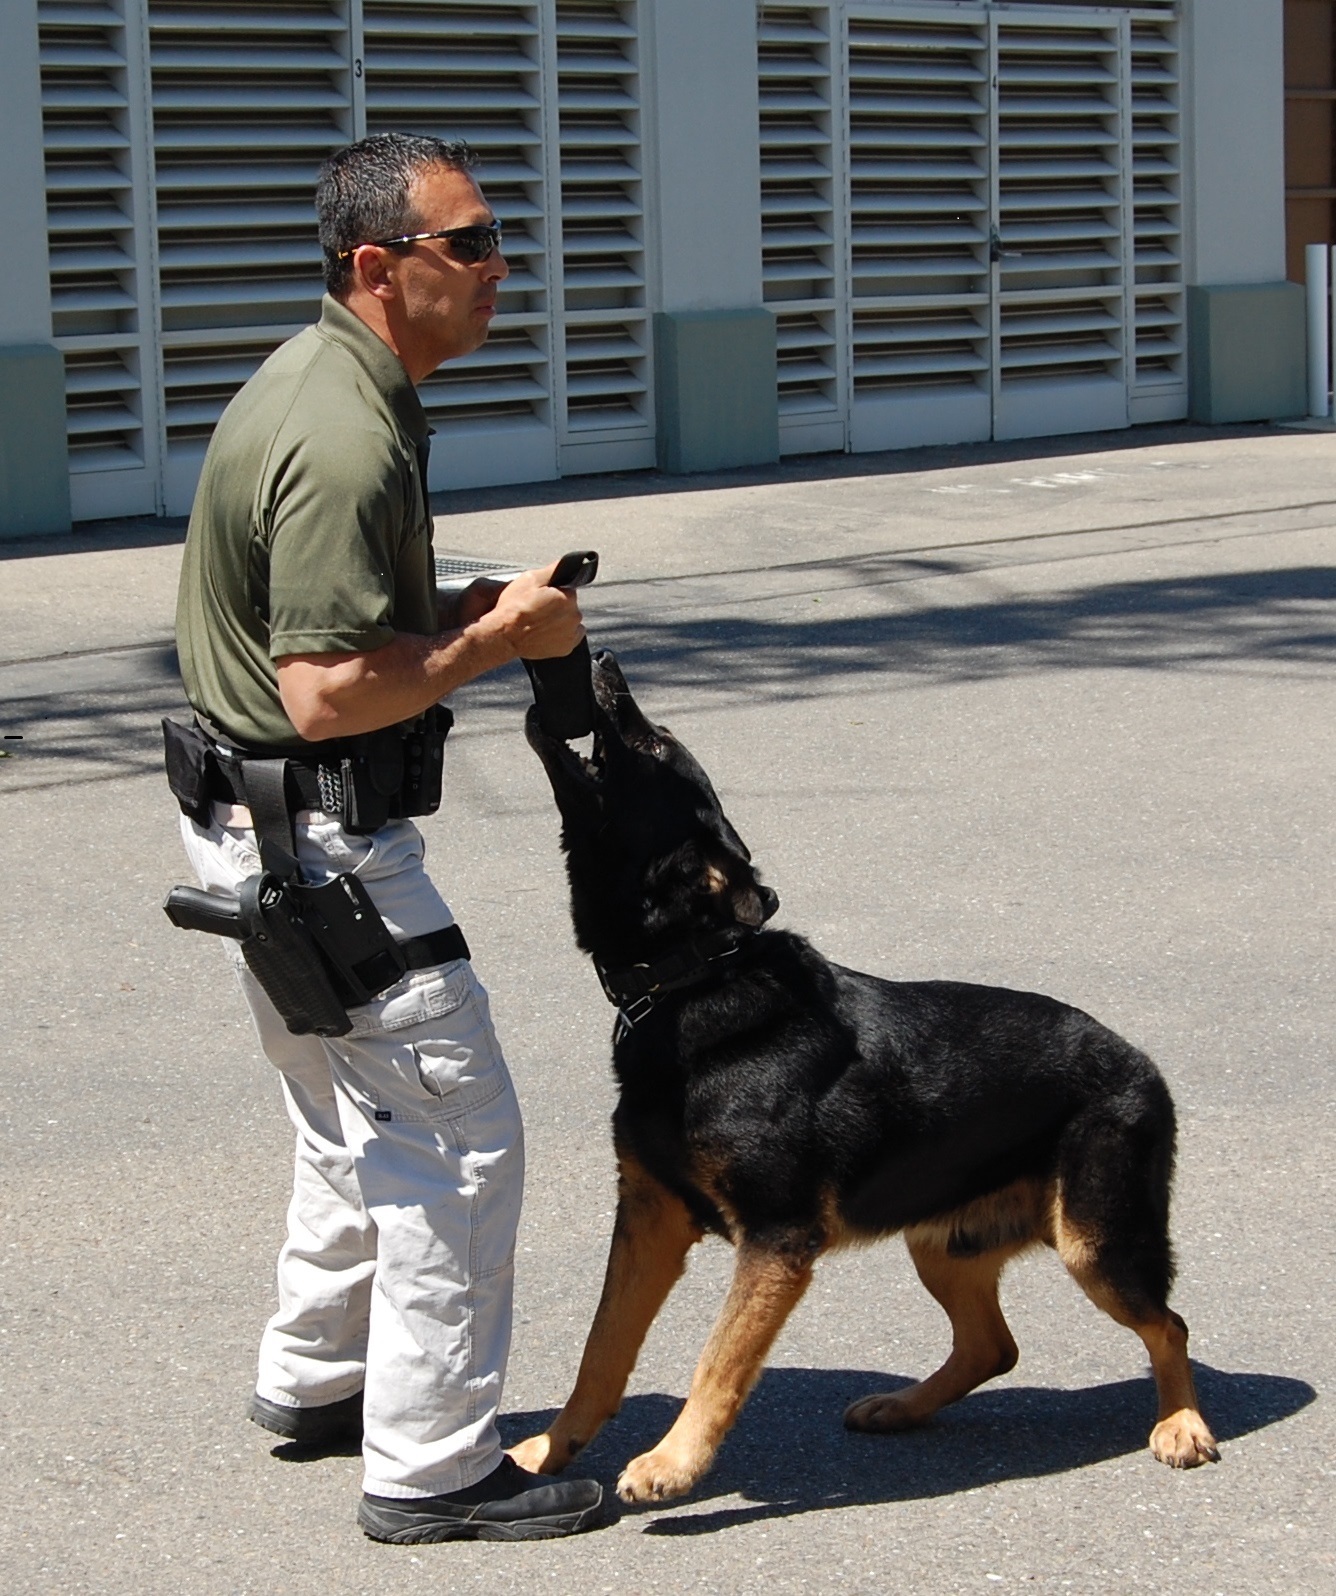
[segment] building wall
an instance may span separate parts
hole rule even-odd
[[[11,266],[0,302],[0,535],[23,536],[68,530],[70,523],[68,460],[65,439],[65,391],[62,361],[53,345],[41,128],[40,86],[37,70],[37,0],[7,0],[0,12],[0,121],[6,158],[0,164],[0,216],[4,216],[6,253]]]
[[[1284,107],[1284,0],[1194,0],[1185,18],[1191,129],[1191,240],[1189,268],[1189,377],[1194,418],[1213,423],[1283,418],[1302,414],[1306,407],[1306,354],[1303,291],[1286,279]]]
[[[986,41],[990,16],[1015,39],[1055,14],[1046,0],[1028,6],[924,0],[834,0],[759,6],[751,0],[476,0],[469,9],[420,7],[407,43],[397,9],[378,0],[332,3],[288,68],[282,47],[239,33],[226,4],[177,15],[154,0],[114,0],[129,75],[112,63],[105,83],[129,83],[130,101],[105,113],[125,133],[130,190],[111,185],[105,271],[135,302],[120,345],[67,310],[77,299],[80,234],[69,211],[48,252],[38,23],[107,11],[90,0],[9,0],[0,11],[0,126],[9,155],[0,176],[8,243],[29,264],[0,303],[0,457],[0,536],[59,529],[75,518],[186,507],[215,408],[293,322],[310,318],[319,289],[308,256],[304,166],[283,189],[255,187],[259,232],[243,226],[247,194],[191,193],[189,172],[233,140],[239,169],[264,175],[266,155],[228,109],[254,97],[256,130],[265,128],[265,98],[297,84],[329,107],[307,116],[300,160],[314,173],[323,146],[383,125],[433,128],[474,117],[492,145],[483,179],[512,227],[513,296],[487,348],[431,386],[437,487],[649,464],[687,471],[777,458],[784,409],[790,448],[888,447],[899,435],[853,417],[857,387],[907,361],[877,342],[899,314],[847,304],[851,235],[878,225],[886,194],[869,190],[850,210],[843,19],[858,15],[862,72],[895,64],[897,19],[921,30],[936,19]],[[1184,154],[1160,198],[1128,204],[1124,269],[1130,322],[1102,352],[1108,372],[1130,371],[1126,420],[1182,415],[1182,326],[1155,331],[1187,288],[1192,413],[1209,422],[1286,415],[1304,389],[1302,317],[1285,282],[1283,0],[1150,0],[1133,27],[1128,130],[1138,115],[1138,75],[1159,70],[1135,39],[1181,37],[1181,69],[1152,110]],[[66,473],[64,360],[81,459],[93,458],[100,415],[139,427],[140,470]],[[777,329],[773,306],[792,238],[803,237],[830,304],[786,309]],[[1131,241],[1143,220],[1183,257],[1161,308]],[[786,183],[787,96],[814,132],[804,152],[812,205]],[[1068,2],[1066,12],[1114,40],[1128,8]],[[829,409],[829,424],[794,430],[793,407],[806,382]],[[976,366],[1006,348],[981,320],[959,346]],[[757,16],[770,19],[765,88],[758,83]],[[492,19],[498,43],[483,50],[468,18]],[[1016,428],[1043,431],[1057,410],[1040,406]],[[988,436],[987,381],[981,376],[976,434]],[[67,54],[76,69],[97,53],[74,38]],[[1107,305],[1123,278],[1094,278]],[[205,305],[214,256],[222,298]],[[929,338],[910,318],[896,337]],[[47,98],[65,65],[50,58]],[[608,141],[610,165],[599,175],[599,139]]]
[[[1186,76],[1190,86],[1192,219],[1191,280],[1200,284],[1274,283],[1285,278],[1283,70],[1283,0],[1195,0],[1185,19],[1187,46]]]

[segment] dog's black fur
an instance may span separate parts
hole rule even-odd
[[[738,1279],[698,1370],[684,1413],[662,1444],[629,1466],[618,1487],[629,1501],[684,1492],[703,1474],[821,1251],[903,1231],[921,1276],[952,1318],[955,1346],[946,1366],[911,1391],[866,1398],[847,1412],[850,1427],[885,1431],[924,1422],[936,1408],[1014,1364],[1017,1352],[997,1303],[997,1281],[1008,1258],[1036,1242],[1053,1246],[1094,1301],[1143,1337],[1157,1378],[1161,1408],[1151,1447],[1165,1462],[1187,1467],[1218,1455],[1193,1395],[1183,1322],[1166,1307],[1174,1270],[1167,1224],[1176,1127],[1170,1094],[1151,1060],[1086,1014],[1047,997],[955,982],[893,982],[833,965],[797,934],[763,927],[776,906],[703,771],[679,741],[641,715],[611,654],[593,664],[598,711],[592,759],[545,735],[531,712],[527,736],[546,767],[561,815],[576,936],[613,993],[640,991],[664,974],[668,989],[628,1003],[614,1040],[614,1064],[620,1095],[613,1122],[622,1188],[607,1282],[575,1392],[551,1430],[516,1449],[527,1467],[560,1469],[616,1408],[643,1336],[696,1238],[713,1230],[739,1247]]]

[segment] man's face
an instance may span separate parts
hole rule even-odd
[[[396,252],[393,268],[404,319],[399,330],[400,353],[411,377],[417,382],[445,361],[470,353],[485,342],[494,313],[497,288],[510,272],[499,250],[479,264],[456,259],[449,240],[428,238]],[[422,171],[409,190],[419,221],[413,232],[428,232],[491,223],[495,217],[471,174],[436,164]]]

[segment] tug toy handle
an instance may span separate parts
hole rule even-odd
[[[595,708],[592,688],[590,651],[587,639],[581,639],[572,652],[563,657],[523,661],[531,683],[542,729],[547,735],[567,741],[588,735],[593,731]],[[550,579],[549,586],[563,588],[586,586],[597,574],[599,558],[595,550],[569,552],[559,560]]]

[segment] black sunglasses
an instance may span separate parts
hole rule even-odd
[[[441,239],[447,241],[452,255],[459,261],[469,264],[481,264],[502,247],[502,222],[495,221],[490,224],[479,224],[387,239],[364,241],[375,247],[396,247],[426,240]],[[360,244],[350,249],[338,252],[337,259],[342,260],[352,256],[356,249],[365,246]]]

